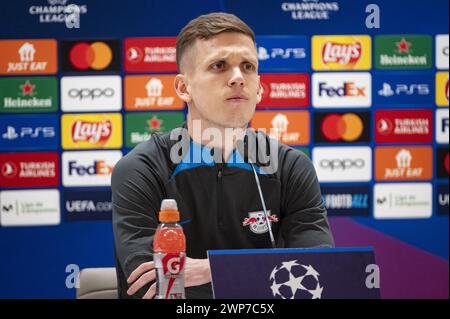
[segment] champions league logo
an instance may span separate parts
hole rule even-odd
[[[274,267],[270,275],[271,289],[274,297],[285,299],[321,299],[324,287],[320,285],[319,278],[320,274],[310,265],[306,266],[301,264],[296,260],[284,262]]]
[[[65,26],[69,29],[75,28],[76,29],[80,28],[80,18],[81,14],[87,13],[87,5],[80,5],[68,3],[67,4],[68,0],[48,0],[48,5],[34,5],[30,6],[28,10],[30,15],[35,15],[39,17],[39,23],[65,23]]]

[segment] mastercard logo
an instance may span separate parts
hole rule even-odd
[[[69,58],[71,62],[74,67],[80,70],[86,70],[90,68],[97,70],[101,70],[108,67],[112,60],[112,51],[110,47],[104,42],[100,42],[88,43],[82,42],[74,45],[70,52]]]
[[[346,113],[344,114],[332,114],[325,116],[322,122],[321,127],[321,131],[324,137],[330,141],[338,141],[342,140],[347,142],[351,142],[356,140],[360,138],[364,130],[364,126],[363,122],[359,116],[353,113]]]

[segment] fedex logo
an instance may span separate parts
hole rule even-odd
[[[73,175],[76,174],[80,176],[89,175],[110,175],[112,172],[112,166],[107,165],[105,161],[101,160],[102,161],[94,161],[92,165],[85,166],[79,164],[75,161],[69,161],[69,175]]]
[[[122,156],[122,152],[118,151],[84,151],[82,152],[64,152],[62,156],[63,180],[63,186],[67,187],[76,186],[110,186],[110,181],[112,172],[115,165],[120,159]]]
[[[344,82],[343,86],[337,87],[328,86],[326,82],[319,82],[319,96],[321,97],[325,94],[330,97],[338,96],[341,97],[352,97],[352,96],[356,97],[360,96],[365,97],[366,95],[366,87],[357,86],[354,82]]]
[[[314,107],[319,108],[366,107],[370,107],[372,103],[372,97],[371,74],[366,72],[362,73],[356,73],[344,72],[340,73],[336,72],[330,73],[322,72],[312,74],[312,103]]]

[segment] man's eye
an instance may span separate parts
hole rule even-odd
[[[225,67],[225,63],[223,62],[217,62],[213,64],[212,63],[211,68],[214,70],[221,70]]]
[[[245,70],[248,71],[255,71],[256,69],[256,67],[251,63],[245,63],[244,66]]]

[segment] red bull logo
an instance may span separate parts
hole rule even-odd
[[[248,217],[244,219],[243,224],[242,222],[243,227],[248,226],[252,232],[256,234],[260,234],[264,233],[268,231],[268,226],[267,224],[265,215],[263,211],[259,211],[257,212],[250,212]],[[271,215],[271,213],[269,209],[267,219],[270,223],[274,222],[278,222],[278,218],[277,215]]]

